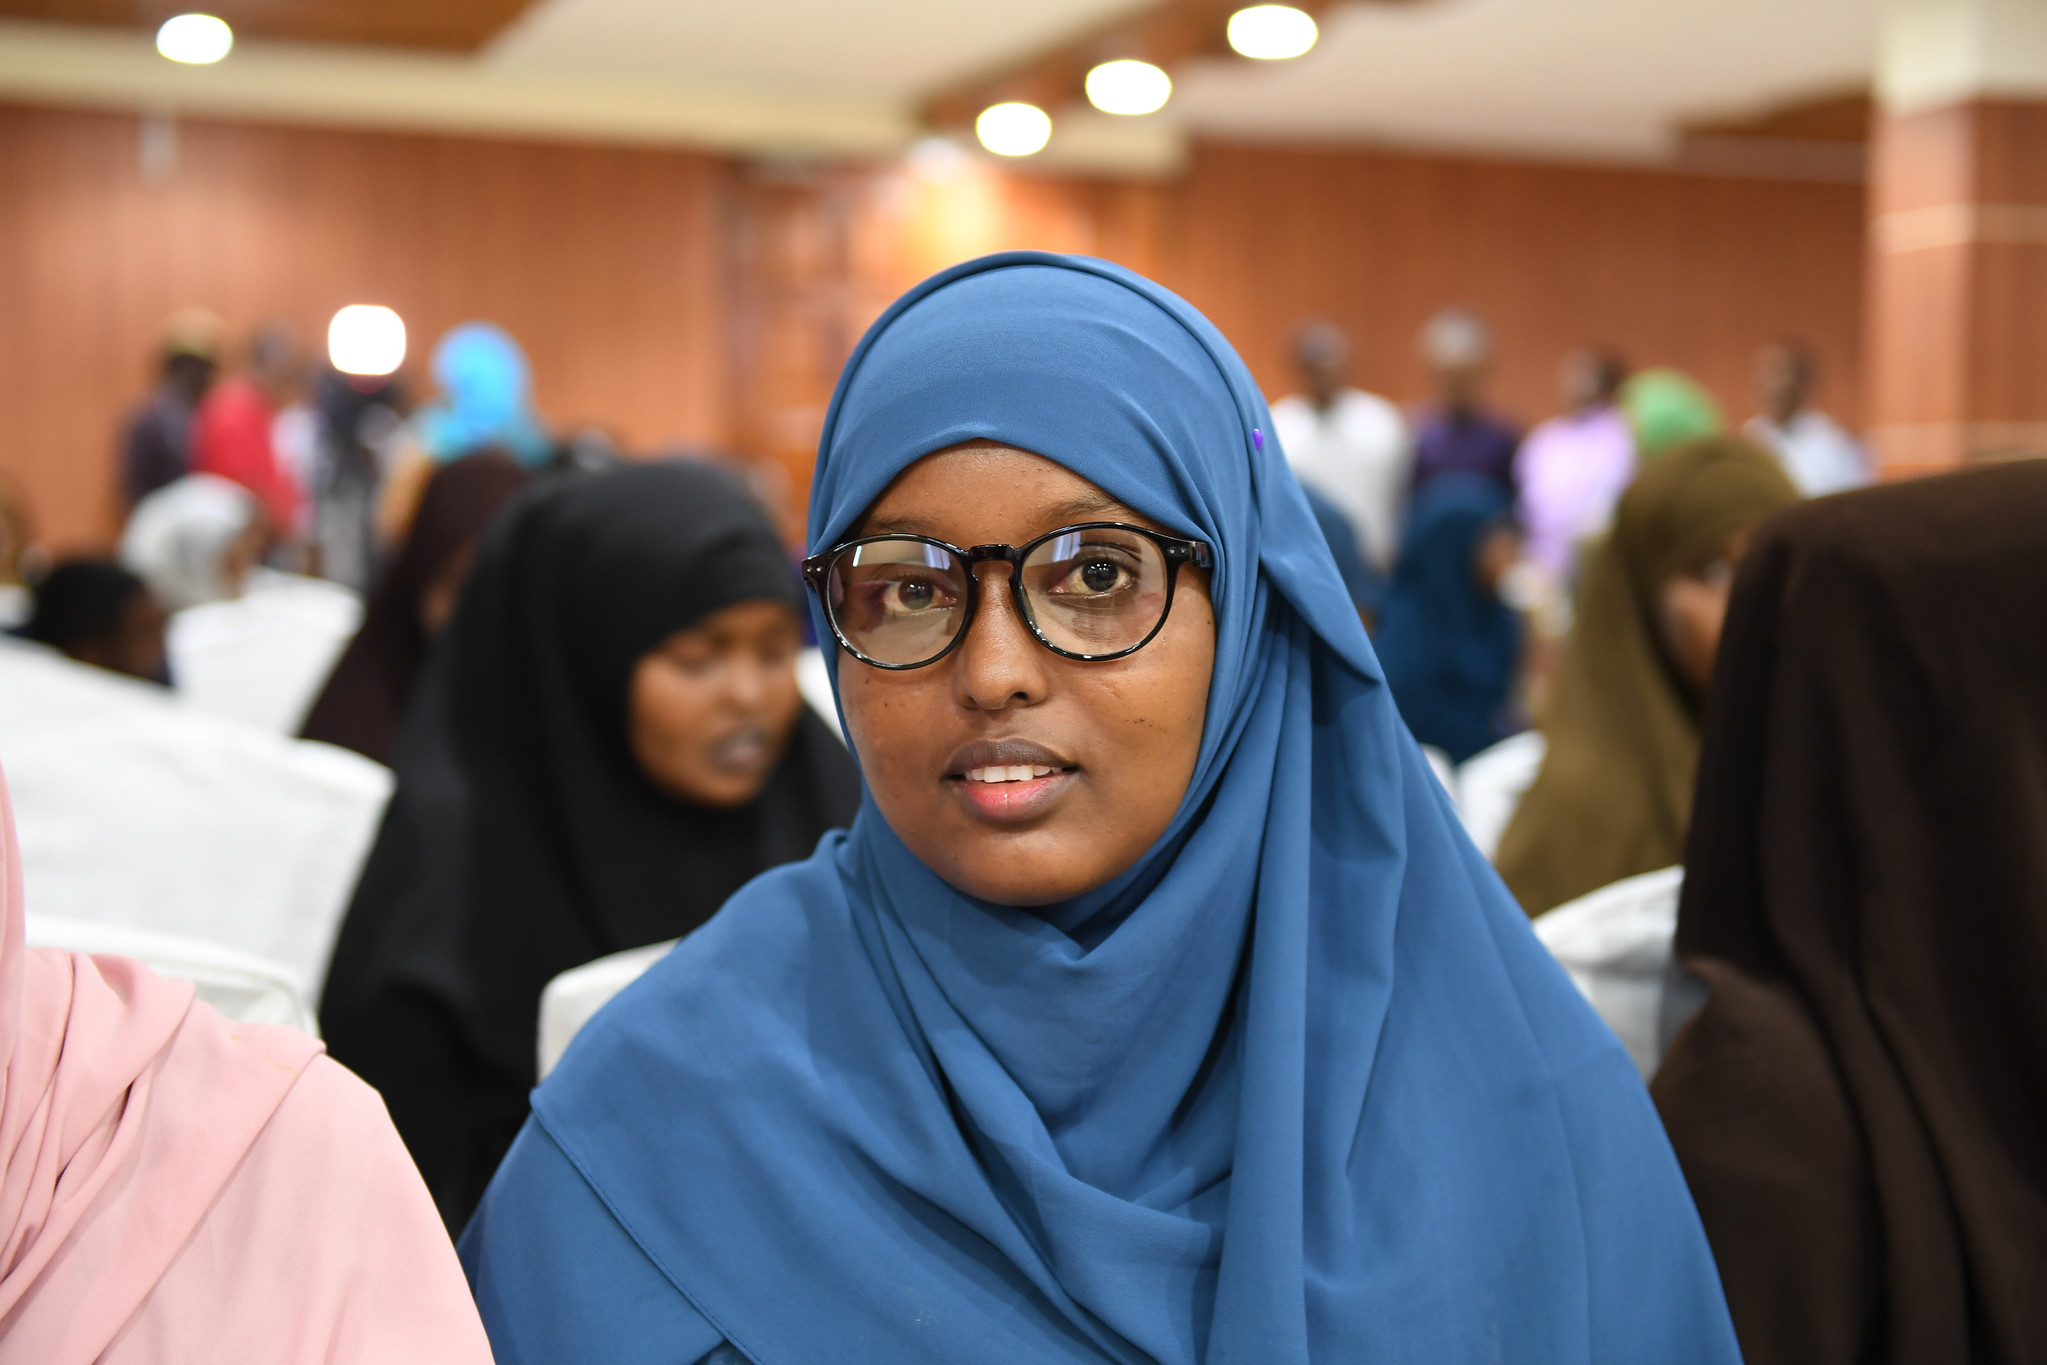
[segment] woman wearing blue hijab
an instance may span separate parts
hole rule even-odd
[[[1389,689],[1416,740],[1440,748],[1458,764],[1509,733],[1506,718],[1520,653],[1521,633],[1517,615],[1499,598],[1498,583],[1515,546],[1509,525],[1510,499],[1494,480],[1457,472],[1438,477],[1417,494],[1390,587],[1385,595],[1374,642]]]
[[[1215,328],[1170,293],[1115,265],[1013,252],[953,268],[913,290],[873,325],[844,372],[822,438],[808,526],[819,626],[838,638],[835,685],[868,790],[851,832],[826,836],[813,859],[759,877],[592,1022],[534,1098],[534,1113],[465,1234],[462,1251],[501,1365],[548,1361],[946,1362],[1677,1361],[1739,1360],[1710,1256],[1675,1162],[1628,1057],[1577,995],[1462,830],[1404,726],[1247,372]]]
[[[552,452],[548,437],[532,411],[530,366],[522,349],[507,331],[489,322],[471,321],[449,330],[436,345],[431,368],[439,394],[419,415],[420,443],[435,463],[445,463],[485,448],[500,448],[528,468],[545,463]]]

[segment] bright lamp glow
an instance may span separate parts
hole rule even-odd
[[[378,305],[354,304],[342,308],[333,316],[328,331],[329,358],[335,369],[347,374],[362,376],[385,376],[396,371],[406,355],[406,331],[402,319],[390,308]]]
[[[980,114],[975,125],[977,137],[987,150],[1000,155],[1016,157],[1031,155],[1041,150],[1049,140],[1052,128],[1051,118],[1036,106],[1021,102],[1007,102],[990,106]]]
[[[233,32],[223,20],[209,14],[189,13],[173,17],[163,23],[157,34],[157,48],[161,55],[173,61],[190,64],[209,64],[221,61],[233,47]]]
[[[1171,94],[1172,86],[1169,75],[1156,65],[1140,60],[1123,59],[1101,63],[1088,72],[1085,83],[1086,94],[1091,104],[1102,112],[1120,115],[1143,115],[1155,112],[1166,104]]]
[[[1242,56],[1264,60],[1296,58],[1311,49],[1317,40],[1318,30],[1314,19],[1306,12],[1288,5],[1260,4],[1237,11],[1228,21],[1227,36],[1230,46]]]

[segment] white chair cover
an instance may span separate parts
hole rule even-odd
[[[1419,748],[1439,783],[1451,798],[1454,808],[1458,803],[1458,785],[1455,768],[1446,752],[1432,745],[1422,744]]]
[[[356,594],[334,583],[260,568],[252,572],[242,597],[190,607],[173,615],[167,634],[167,651],[178,698],[194,709],[285,735],[295,735],[338,658],[361,623],[363,607]]]
[[[33,912],[26,914],[26,941],[31,945],[94,954],[114,954],[139,960],[163,977],[193,981],[200,997],[226,1017],[239,1022],[287,1025],[319,1037],[317,1020],[300,991],[296,973],[282,964],[182,935],[124,925],[87,922]]]
[[[0,752],[17,815],[28,904],[52,918],[181,935],[264,960],[289,970],[302,1000],[316,1000],[335,934],[391,789],[390,771],[347,750],[291,739],[189,710],[158,688],[82,665],[40,647],[0,639]]]
[[[1493,859],[1499,842],[1518,805],[1540,769],[1546,749],[1546,740],[1539,731],[1529,730],[1506,738],[1473,756],[1457,769],[1453,792],[1468,833],[1484,856]]]
[[[578,1031],[609,1001],[666,955],[678,940],[670,940],[602,957],[557,976],[545,987],[541,1001],[538,1040],[538,1074],[543,1080],[554,1068]]]
[[[832,729],[843,741],[827,662],[820,648],[812,646],[804,648],[798,655],[796,669],[799,690],[804,700]]]
[[[1533,929],[1627,1049],[1645,1080],[1654,1076],[1671,1037],[1696,1006],[1693,981],[1673,961],[1673,941],[1684,868],[1672,867],[1621,880],[1535,917]]]

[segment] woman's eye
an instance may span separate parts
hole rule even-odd
[[[936,584],[924,579],[905,579],[896,581],[884,597],[884,609],[893,613],[921,612],[946,605]]]
[[[1071,565],[1054,591],[1069,594],[1104,595],[1128,587],[1132,579],[1131,571],[1127,566],[1107,557],[1079,559]]]

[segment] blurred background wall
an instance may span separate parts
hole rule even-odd
[[[344,130],[0,105],[0,450],[36,506],[43,536],[60,546],[104,542],[118,523],[113,454],[119,418],[150,383],[154,329],[175,308],[198,303],[220,313],[237,333],[265,318],[284,318],[312,345],[338,305],[370,298],[398,309],[416,338],[404,374],[418,393],[432,337],[464,317],[483,316],[509,327],[531,351],[541,408],[562,430],[595,423],[630,450],[705,446],[778,461],[800,506],[816,434],[840,364],[866,324],[901,290],[938,267],[994,249],[1031,247],[1105,255],[1165,281],[1215,318],[1275,398],[1292,385],[1285,338],[1301,318],[1331,317],[1353,333],[1357,380],[1402,402],[1424,396],[1414,335],[1432,311],[1455,302],[1481,309],[1498,332],[1497,402],[1526,423],[1553,412],[1556,366],[1572,347],[1602,341],[1643,364],[1677,364],[1697,374],[1735,415],[1748,411],[1750,360],[1760,344],[1787,333],[1808,340],[1823,360],[1828,405],[1851,420],[1859,416],[1865,191],[1861,183],[1220,140],[1197,142],[1185,171],[1172,179],[1016,172],[975,158],[933,167],[900,160],[788,160],[569,142]]]

